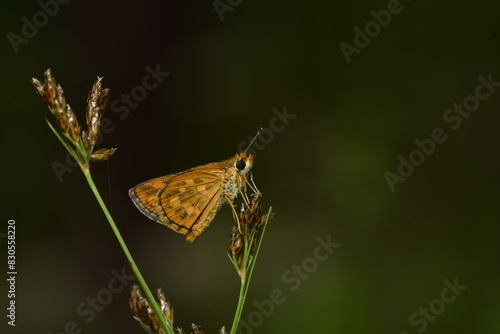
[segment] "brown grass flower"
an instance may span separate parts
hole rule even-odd
[[[235,225],[231,232],[229,240],[229,255],[236,269],[242,280],[245,280],[252,260],[256,252],[259,241],[267,219],[267,215],[262,215],[262,194],[259,192],[252,194],[248,204],[242,203],[242,207],[237,219],[235,219]]]
[[[162,329],[158,319],[155,314],[153,309],[149,302],[142,294],[137,285],[134,285],[132,288],[129,303],[135,319],[138,320],[145,330],[151,333],[165,334]],[[157,289],[157,300],[160,306],[161,310],[170,326],[173,327],[173,308],[161,289]]]
[[[87,126],[87,130],[82,130],[75,114],[69,104],[66,103],[64,92],[61,86],[57,84],[55,79],[50,69],[44,73],[45,77],[44,84],[35,78],[31,79],[36,91],[36,92],[43,102],[47,104],[52,114],[55,116],[59,132],[47,121],[49,125],[56,135],[78,163],[84,172],[88,170],[90,161],[103,161],[108,159],[115,153],[116,149],[101,149],[94,152],[94,146],[99,136],[100,128],[100,123],[102,114],[109,104],[109,89],[102,89],[102,78],[98,78],[88,96],[88,102],[86,116]]]
[[[192,324],[190,334],[203,334],[203,333],[198,325]],[[186,333],[183,329],[179,328],[176,329],[177,334],[186,334]],[[225,327],[222,327],[219,332],[218,334],[227,334],[227,332],[225,329]]]

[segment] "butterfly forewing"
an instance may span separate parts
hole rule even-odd
[[[192,171],[176,176],[162,189],[158,195],[158,200],[160,215],[164,224],[177,231],[186,235],[187,241],[194,241],[197,235],[201,234],[213,219],[222,202],[222,190],[220,179],[212,174],[205,173],[197,171]]]

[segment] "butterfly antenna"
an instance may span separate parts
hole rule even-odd
[[[245,149],[243,153],[246,153],[247,151],[252,145],[256,139],[263,130],[262,126],[258,131],[254,137],[251,141],[247,148]]]

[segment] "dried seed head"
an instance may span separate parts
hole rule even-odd
[[[71,108],[69,104],[66,104],[66,111],[68,119],[68,128],[67,133],[69,138],[73,144],[73,145],[77,146],[79,142],[79,139],[81,130],[77,119],[76,116]]]
[[[157,293],[157,297],[159,302],[160,308],[166,319],[171,325],[173,325],[174,313],[173,309],[169,301],[165,296],[162,290],[158,288]]]
[[[129,301],[130,307],[134,314],[134,315],[139,316],[143,311],[143,303],[144,299],[137,285],[134,285],[131,290],[131,295]]]
[[[243,236],[238,228],[234,226],[231,233],[229,240],[229,254],[237,266],[238,270],[241,276],[241,271],[243,266],[244,254],[244,240]]]
[[[84,130],[83,129],[79,138],[79,145],[83,146],[85,152],[89,152],[90,148],[90,144],[88,138],[87,132]]]
[[[37,79],[36,78],[32,78],[32,82],[36,90],[37,95],[41,98],[44,103],[48,104],[48,100],[46,94],[45,86]]]
[[[117,149],[103,149],[92,152],[99,135],[101,117],[104,110],[108,107],[110,98],[109,89],[102,89],[102,78],[98,78],[88,96],[88,102],[86,118],[87,122],[87,131],[82,131],[75,114],[69,104],[66,103],[64,92],[61,86],[57,84],[49,68],[44,74],[45,78],[44,84],[35,78],[31,79],[37,94],[47,105],[55,117],[61,134],[67,139],[76,150],[72,154],[77,157],[78,162],[82,168],[88,169],[89,161],[101,161],[109,159]]]
[[[117,149],[116,148],[112,148],[110,149],[100,149],[91,154],[91,158],[90,158],[92,162],[103,161],[107,160],[115,153]]]
[[[91,118],[95,115],[93,115],[98,105],[99,93],[102,88],[101,83],[101,78],[98,77],[97,81],[94,84],[88,95],[87,102],[86,118],[87,124],[91,124]]]
[[[55,79],[52,74],[49,68],[44,74],[45,79],[43,85],[39,80],[35,78],[32,79],[32,82],[36,90],[37,94],[42,100],[45,103],[49,106],[50,110],[54,113],[54,104],[58,97],[57,86]]]
[[[46,94],[47,100],[51,103],[56,99],[57,93],[57,87],[55,79],[52,74],[50,69],[48,69],[45,73],[45,84]]]
[[[203,334],[203,333],[198,325],[192,324],[190,334]],[[179,334],[186,334],[186,332],[181,328],[176,328],[176,333]],[[219,332],[219,334],[227,334],[225,327],[222,327]]]
[[[99,107],[101,110],[101,112],[103,112],[108,108],[110,99],[110,91],[107,87],[106,89],[102,89],[102,92],[100,97],[99,98],[98,103]]]
[[[132,287],[129,303],[134,316],[148,331],[152,331],[154,333],[163,334],[163,331],[156,315],[148,300],[144,298],[137,285]],[[170,325],[173,326],[173,309],[170,304],[159,288],[158,293],[159,302],[162,307],[162,311]]]
[[[262,193],[256,193],[252,195],[252,198],[248,206],[243,205],[240,214],[240,220],[241,226],[244,231],[241,232],[245,235],[251,232],[251,230],[256,228],[260,219],[261,215],[262,199]]]
[[[100,129],[100,122],[102,114],[109,103],[109,89],[102,89],[102,78],[98,78],[89,94],[88,99],[87,109],[86,116],[88,132],[89,141],[92,147],[96,142],[98,138]]]
[[[74,113],[71,108],[66,102],[64,92],[61,86],[57,84],[55,79],[52,74],[49,68],[45,73],[45,80],[44,85],[36,79],[32,81],[38,95],[49,108],[56,118],[57,123],[63,135],[70,140],[73,145],[77,146],[79,142],[80,127]]]
[[[203,334],[203,333],[200,328],[200,326],[193,324],[191,325],[192,331],[191,329],[191,334]]]
[[[241,252],[242,248],[244,244],[244,240],[242,235],[238,228],[234,226],[231,232],[231,233],[229,241],[229,245],[230,253],[234,255],[234,256],[238,256]]]
[[[59,108],[63,110],[66,110],[67,105],[66,104],[64,92],[61,86],[59,85],[57,85],[57,94],[54,100],[58,107]]]
[[[63,134],[67,135],[69,126],[69,119],[64,109],[60,108],[58,102],[54,102],[54,106],[52,109],[54,114],[56,118],[57,123]]]
[[[263,227],[262,222],[261,210],[262,204],[262,194],[258,192],[251,195],[251,199],[248,204],[242,203],[242,207],[234,226],[229,239],[229,254],[241,279],[245,281],[249,266],[257,249]]]

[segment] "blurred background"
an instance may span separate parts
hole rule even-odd
[[[65,4],[44,0],[5,3],[2,15],[2,114],[1,149],[3,157],[1,257],[6,264],[7,220],[15,219],[17,248],[16,327],[7,326],[5,314],[0,326],[10,333],[145,333],[131,315],[128,304],[130,287],[135,283],[125,258],[83,176],[45,123],[54,118],[36,95],[30,81],[33,76],[42,80],[44,71],[50,67],[83,124],[87,94],[98,75],[104,77],[104,86],[111,89],[112,108],[105,115],[108,130],[99,146],[119,148],[111,160],[91,166],[93,176],[151,290],[162,287],[175,308],[175,325],[187,330],[192,322],[201,325],[205,333],[216,333],[221,326],[231,327],[240,284],[226,253],[232,222],[230,209],[225,205],[207,230],[191,245],[180,235],[146,218],[133,206],[126,191],[139,182],[233,156],[261,126],[269,130],[257,142],[253,177],[264,195],[264,208],[272,206],[275,213],[267,231],[244,311],[242,333],[500,333],[499,192],[498,124],[500,117],[500,27],[498,2],[415,1],[263,2],[221,0],[190,3],[175,1],[72,1]],[[1,304],[4,313],[8,303],[6,280],[2,279]],[[441,129],[445,142],[429,144],[435,129]],[[281,304],[267,304],[274,290],[282,291]],[[425,141],[429,154],[419,153],[415,140]],[[331,254],[319,246],[329,242],[338,244]],[[463,114],[446,110],[466,102]]]

